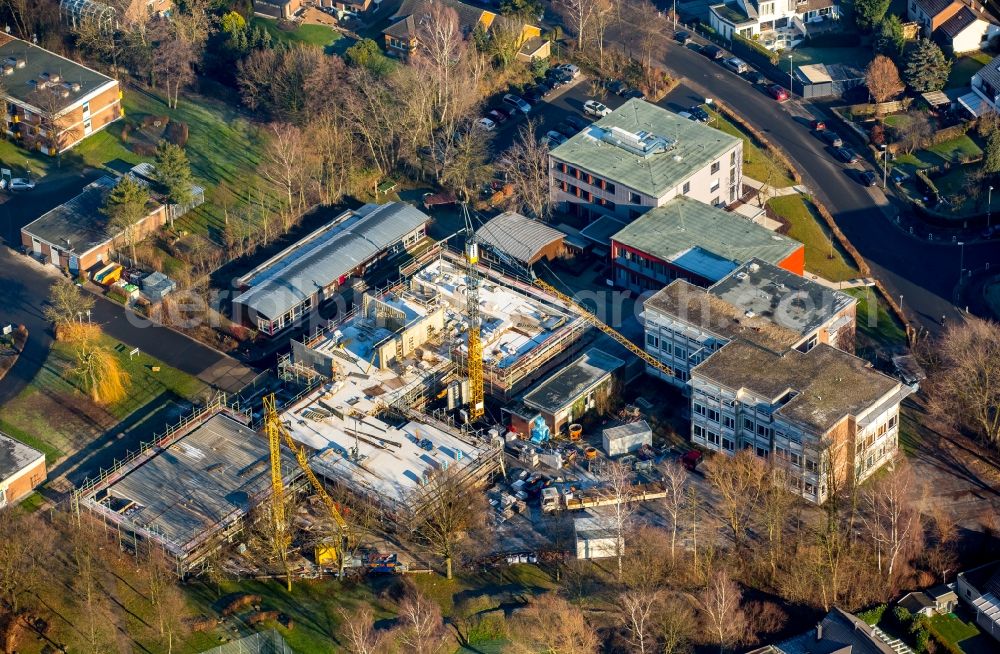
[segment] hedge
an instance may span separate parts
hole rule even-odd
[[[881,604],[867,610],[859,612],[856,617],[858,617],[868,624],[873,626],[878,624],[881,620],[887,608],[887,604]]]
[[[733,34],[733,41],[743,44],[750,49],[754,50],[769,60],[772,65],[777,65],[780,56],[775,52],[768,49],[759,43],[751,39],[748,39],[738,34]]]

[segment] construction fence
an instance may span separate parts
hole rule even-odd
[[[257,633],[203,652],[200,654],[295,654],[276,630],[272,629],[266,632]]]

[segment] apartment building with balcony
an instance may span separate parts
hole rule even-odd
[[[735,36],[757,41],[768,49],[777,50],[796,47],[808,34],[832,29],[840,16],[839,3],[835,0],[736,0],[709,6],[709,19],[711,27],[726,38],[731,39]]]
[[[702,287],[717,282],[751,259],[759,259],[799,275],[804,271],[804,245],[786,236],[780,235],[754,223],[739,215],[685,197],[679,196],[651,210],[624,227],[611,237],[612,277],[615,285],[640,293],[649,290],[658,290],[676,279],[685,279]]]
[[[664,205],[679,195],[713,206],[728,205],[738,200],[742,186],[743,141],[704,124],[689,120],[662,108],[639,99],[631,99],[619,108],[583,130],[549,153],[549,176],[551,200],[559,209],[593,220],[608,215],[628,222],[652,209]]]
[[[793,349],[805,352],[820,344],[826,344],[850,352],[854,351],[855,320],[857,300],[849,295],[826,287],[758,259],[752,259],[709,288],[702,288],[680,278],[645,300],[642,313],[645,335],[644,349],[673,370],[673,377],[647,365],[647,372],[687,392],[692,369],[712,356],[731,341],[742,340],[778,353]]]
[[[122,116],[119,85],[117,81],[82,65],[25,41],[0,33],[0,71],[8,111],[3,117],[4,131],[26,148],[54,155],[68,150],[88,136],[102,129]]]
[[[783,467],[788,473],[789,488],[807,500],[820,504],[838,490],[862,482],[895,456],[898,446],[900,403],[913,389],[873,369],[867,361],[826,344],[819,344],[805,352],[795,349],[779,352],[745,340],[733,340],[691,370],[691,440],[695,444],[730,456],[744,448]]]

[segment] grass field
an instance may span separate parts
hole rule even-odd
[[[859,69],[863,72],[872,58],[872,48],[853,46],[851,47],[802,47],[793,49],[794,57],[793,62],[795,66],[820,63],[825,64],[845,64],[853,66]],[[782,64],[787,76],[788,61],[786,57]]]
[[[726,133],[744,140],[744,157],[743,174],[758,181],[764,181],[767,176],[767,166],[764,162],[764,155],[761,149],[748,134],[716,112],[708,110],[712,119],[709,124]],[[792,187],[795,183],[791,177],[789,171],[785,170],[780,176],[772,177],[771,185],[778,188]]]
[[[977,157],[982,156],[983,152],[981,148],[967,135],[963,135],[959,137],[927,148],[928,151],[935,154],[945,161],[953,163],[958,163],[964,158]]]
[[[888,306],[875,289],[867,288],[855,288],[844,291],[858,299],[856,314],[858,350],[878,350],[883,352],[901,349],[905,346],[907,342],[905,330],[890,311]]]
[[[945,641],[965,651],[962,642],[973,639],[980,635],[980,631],[974,623],[967,622],[961,619],[953,613],[950,614],[936,615],[930,618],[931,628],[935,632]]]
[[[945,88],[960,88],[969,86],[973,75],[986,64],[991,61],[992,56],[986,53],[978,52],[966,56],[962,56],[958,58],[953,62],[949,77]]]
[[[342,36],[333,29],[324,25],[310,24],[303,24],[292,30],[283,30],[276,21],[254,16],[251,21],[252,27],[261,26],[269,33],[274,41],[289,44],[302,43],[322,47],[327,53]]]
[[[830,281],[844,281],[858,277],[858,271],[850,262],[849,258],[833,240],[831,246],[831,235],[811,206],[801,195],[789,195],[773,198],[766,203],[772,210],[787,221],[789,225],[787,235],[805,245],[805,267],[807,271],[814,273]]]
[[[123,401],[104,407],[96,406],[85,393],[72,371],[76,363],[72,349],[64,343],[55,343],[44,364],[30,384],[13,400],[0,408],[0,429],[44,452],[50,463],[89,444],[94,438],[114,427],[124,418],[148,405],[151,411],[160,408],[158,398],[169,397],[194,398],[207,388],[201,381],[144,354],[129,357],[130,348],[104,335],[101,342],[111,349],[130,376],[129,393]],[[153,372],[152,367],[159,367],[159,372]]]

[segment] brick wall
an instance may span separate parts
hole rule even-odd
[[[7,504],[13,504],[29,494],[39,485],[44,482],[47,474],[44,457],[31,466],[15,474],[12,478],[0,483],[0,490],[4,490]]]

